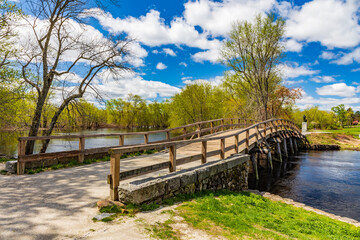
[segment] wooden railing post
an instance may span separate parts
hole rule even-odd
[[[187,133],[186,127],[184,127],[183,130],[183,134],[186,135]],[[183,140],[186,140],[186,136],[184,136]]]
[[[197,133],[199,139],[201,136],[201,124],[198,124],[198,135]]]
[[[264,124],[264,136],[266,139],[267,127],[266,123],[264,123]]]
[[[80,152],[78,156],[78,161],[79,163],[83,163],[84,159],[85,142],[85,138],[84,137],[80,137],[79,140],[79,150]]]
[[[241,121],[239,117],[238,122],[238,126],[236,127],[240,128],[240,121]]]
[[[145,135],[144,133],[144,143],[147,144],[148,144],[149,140],[149,136],[147,132]]]
[[[213,132],[214,122],[211,122],[211,134],[213,134],[214,130]]]
[[[169,159],[170,163],[169,167],[169,171],[172,172],[176,171],[176,146],[175,144],[169,147]]]
[[[257,144],[259,141],[259,131],[258,124],[255,128],[255,133]]]
[[[222,140],[221,138],[220,145],[220,159],[224,159],[225,157],[225,138],[223,138]]]
[[[234,144],[235,142],[235,152],[236,154],[239,153],[239,149],[238,145],[239,139],[239,135],[235,135]]]
[[[124,146],[124,135],[120,135],[119,138],[119,144],[120,146]]]
[[[111,154],[110,161],[110,175],[108,176],[110,187],[110,196],[111,200],[116,201],[120,200],[119,199],[118,192],[118,188],[120,180],[120,154]]]
[[[233,123],[233,119],[229,120],[231,121],[231,129],[234,129]]]
[[[18,147],[18,153],[17,170],[17,174],[20,175],[24,174],[25,172],[25,162],[22,161],[22,156],[26,155],[25,154],[25,149],[26,141],[24,140],[19,140]]]
[[[247,119],[244,119],[244,128],[248,127],[247,126]]]
[[[249,152],[249,129],[246,130],[246,134],[245,149],[245,153],[248,154]]]
[[[166,140],[170,140],[170,132],[168,131],[166,131]]]
[[[207,162],[207,141],[202,141],[202,154],[201,163],[203,164]]]
[[[221,128],[223,132],[224,130],[224,119],[222,119],[221,122],[222,128]]]

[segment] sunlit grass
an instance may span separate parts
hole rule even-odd
[[[190,202],[185,202],[177,208],[178,211],[182,217],[196,228],[202,229],[213,235],[221,235],[231,239],[360,239],[360,229],[352,225],[334,220],[330,218],[289,205],[283,203],[271,201],[261,196],[249,193],[242,193],[224,192],[217,195],[210,194],[197,198]]]

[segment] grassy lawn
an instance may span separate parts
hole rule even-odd
[[[209,194],[195,199],[189,202],[185,202],[176,209],[183,218],[194,227],[204,230],[213,235],[220,235],[230,239],[348,239],[360,239],[360,229],[352,225],[331,219],[327,217],[282,203],[271,201],[261,196],[250,193],[243,193],[223,192],[219,194]]]
[[[360,125],[358,126],[350,127],[346,127],[342,129],[338,130],[310,130],[310,132],[314,131],[319,132],[328,132],[332,133],[345,134],[352,135],[356,137],[358,137],[360,133]]]

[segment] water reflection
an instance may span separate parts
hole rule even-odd
[[[18,137],[26,136],[27,132],[17,131],[2,131],[0,134],[0,153],[15,157],[17,156],[17,151]],[[85,130],[68,132],[60,131],[55,132],[53,135],[61,135],[100,134],[121,133],[134,132],[145,131],[149,131],[149,129],[132,129],[132,130],[112,128],[103,128],[105,129],[89,130]],[[77,137],[76,139],[55,139],[51,140],[48,148],[46,152],[55,152],[60,151],[75,150],[79,148],[79,143]],[[92,148],[113,146],[117,146],[119,143],[119,137],[113,137],[89,138],[85,139],[85,148]],[[143,143],[145,138],[141,135],[134,135],[132,136],[126,136],[124,141],[125,145]],[[157,133],[149,135],[149,141],[157,141],[162,140],[166,138],[166,133]],[[35,154],[39,151],[41,147],[41,141],[36,141],[35,146]]]
[[[313,207],[342,216],[353,218],[360,221],[360,188],[360,152],[354,151],[327,151],[323,152],[317,151],[310,151],[288,159],[282,164],[275,162],[273,172],[266,168],[261,170],[260,180],[257,184],[253,179],[249,179],[249,186],[264,191],[268,191],[275,194],[301,202]]]

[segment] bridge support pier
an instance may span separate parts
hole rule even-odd
[[[296,153],[298,152],[297,139],[296,138],[292,139],[294,140],[294,149]]]
[[[280,162],[282,162],[282,158],[281,147],[279,142],[276,142],[276,148],[277,154],[279,158]]]
[[[270,165],[271,170],[273,170],[273,165],[272,160],[271,149],[268,149],[267,158],[267,160]]]
[[[288,157],[287,145],[287,141],[286,140],[288,139],[284,138],[283,141],[283,146],[284,152],[286,157]]]
[[[257,161],[257,153],[252,153],[251,156],[252,166],[253,164],[253,170],[256,177],[256,180],[260,180],[259,179],[258,169],[257,164],[258,166]]]
[[[290,136],[289,140],[290,152],[291,155],[294,155],[294,151],[292,138]]]

